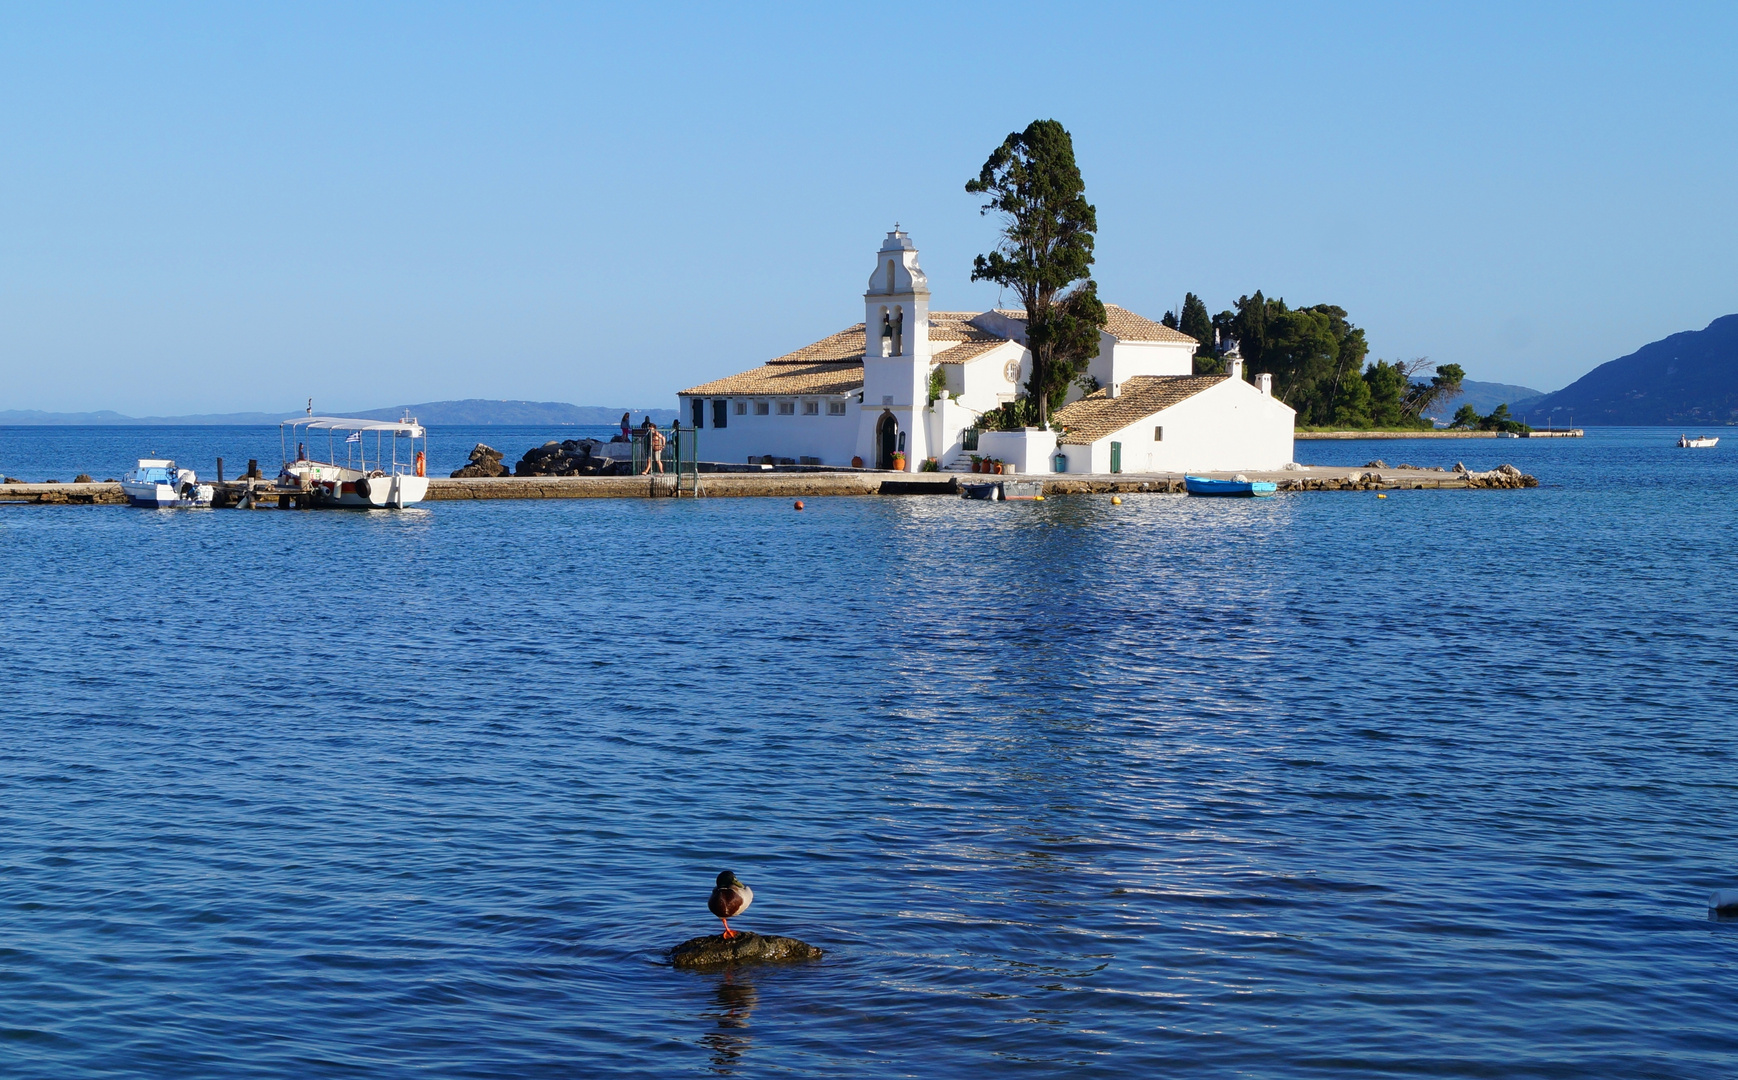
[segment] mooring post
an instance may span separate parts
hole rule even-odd
[[[216,459],[216,478],[218,483],[224,482],[223,469],[223,464],[224,460],[221,456]]]
[[[249,459],[247,476],[251,479],[258,479],[262,478],[259,470],[257,459]]]

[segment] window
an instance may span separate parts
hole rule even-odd
[[[1163,440],[1163,426],[1155,426],[1153,440],[1156,442]]]
[[[829,416],[843,416],[846,412],[846,404],[842,401],[834,401],[828,403],[827,412]]]
[[[819,403],[815,401],[803,401],[803,415],[808,416],[819,415]]]
[[[758,416],[769,415],[769,402],[765,401],[756,401],[754,404],[754,414]]]
[[[790,416],[795,415],[795,402],[791,401],[779,401],[777,411],[780,416]]]
[[[746,415],[747,411],[747,402],[738,400],[735,403],[734,411],[736,415]]]
[[[691,414],[692,426],[696,428],[700,428],[704,426],[705,403],[700,399],[691,399]]]
[[[728,404],[727,400],[713,400],[712,405],[713,421],[711,425],[715,428],[723,428],[727,427]]]

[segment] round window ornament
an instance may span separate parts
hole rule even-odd
[[[1020,361],[1017,359],[1011,359],[1005,365],[1004,372],[1006,379],[1009,383],[1016,383],[1020,368]]]

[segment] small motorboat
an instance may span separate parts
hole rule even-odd
[[[1186,489],[1190,495],[1221,496],[1270,496],[1276,494],[1277,486],[1274,482],[1250,481],[1240,475],[1232,479],[1225,480],[1186,475],[1185,480]]]
[[[194,470],[178,468],[172,459],[139,459],[137,468],[125,474],[121,485],[131,505],[149,508],[206,507],[212,504],[214,489],[212,485],[200,484]]]
[[[1681,434],[1677,444],[1678,448],[1709,448],[1717,445],[1719,437],[1712,437],[1700,436],[1692,438]]]

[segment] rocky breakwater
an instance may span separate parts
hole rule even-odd
[[[491,477],[501,477],[510,475],[510,470],[502,463],[503,453],[479,442],[470,454],[468,464],[450,474],[454,478]]]
[[[1403,465],[1398,468],[1410,471],[1402,475],[1384,474],[1385,465],[1378,460],[1365,468],[1370,471],[1353,470],[1341,475],[1281,479],[1277,482],[1279,491],[1367,491],[1442,488],[1477,489],[1512,489],[1538,487],[1538,478],[1523,473],[1513,465],[1505,464],[1484,472],[1471,471],[1458,462],[1451,473],[1438,467],[1419,468]],[[1421,473],[1437,474],[1423,477]]]
[[[603,454],[604,443],[593,439],[551,441],[527,451],[512,471],[516,477],[604,476],[627,474],[631,468],[628,463],[613,460]]]

